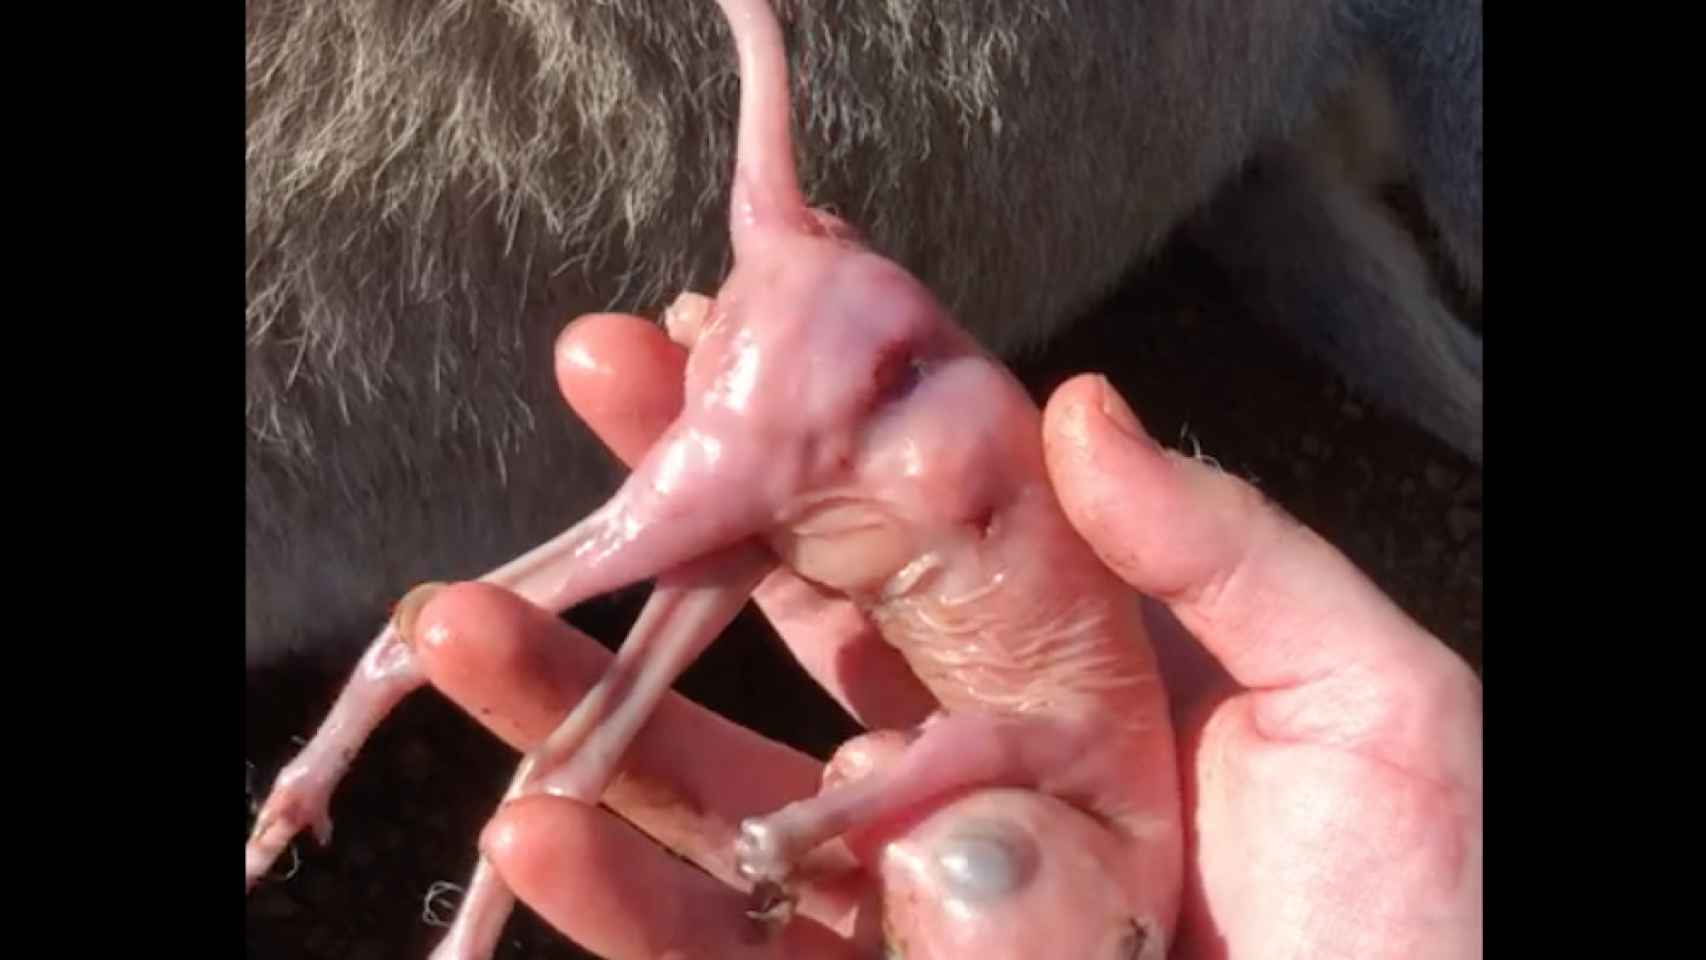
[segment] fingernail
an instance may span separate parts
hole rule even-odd
[[[694,346],[708,319],[714,302],[711,298],[692,291],[682,293],[665,308],[662,317],[664,327],[671,339],[690,349]]]
[[[490,863],[494,864],[501,858],[506,858],[509,853],[517,844],[517,832],[513,823],[507,818],[494,815],[483,828],[478,839],[477,848],[480,855]],[[499,806],[500,813],[507,804]]]
[[[1101,388],[1101,398],[1100,405],[1103,415],[1116,427],[1130,437],[1152,448],[1156,446],[1154,441],[1143,428],[1129,406],[1106,378],[1098,376]]]
[[[427,582],[412,588],[398,603],[394,609],[391,622],[394,629],[406,644],[414,645],[414,633],[420,613],[435,595],[448,585],[441,582]]]

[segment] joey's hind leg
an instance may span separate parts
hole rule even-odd
[[[282,770],[261,809],[246,849],[246,889],[252,889],[301,830],[311,827],[322,845],[330,841],[331,823],[329,812],[330,798],[368,737],[403,698],[426,684],[406,632],[431,590],[422,586],[410,592],[398,606],[392,625],[388,625],[369,647],[325,720],[302,751]]]
[[[768,556],[751,545],[740,545],[660,576],[657,586],[609,669],[553,732],[520,764],[504,799],[511,800],[542,792],[591,806],[597,804],[616,775],[629,746],[682,672],[736,615],[757,582],[771,568]],[[434,953],[434,960],[490,960],[515,899],[489,862],[482,856],[452,928]]]
[[[922,728],[918,738],[895,759],[862,776],[830,787],[815,797],[793,803],[772,814],[744,821],[737,845],[738,866],[743,876],[757,883],[785,886],[800,859],[828,840],[905,815],[924,803],[972,788],[1000,786],[1037,787],[1085,752],[1089,743],[1076,728],[1046,719],[1018,720],[968,713],[943,716]]]

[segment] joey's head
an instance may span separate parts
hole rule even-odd
[[[732,416],[761,440],[773,474],[788,474],[788,482],[802,489],[834,482],[850,457],[862,424],[912,391],[933,361],[976,352],[927,289],[906,271],[865,248],[853,228],[832,215],[809,207],[799,187],[793,155],[786,55],[780,27],[767,0],[718,0],[727,18],[738,56],[742,91],[735,167],[730,190],[730,231],[735,267],[716,297],[689,325],[671,324],[677,338],[693,346],[686,383],[687,414],[713,422]]]
[[[1009,493],[1004,484],[1015,477],[1037,475],[1030,461],[1039,457],[1035,408],[1020,386],[955,323],[932,294],[905,270],[859,245],[845,231],[815,230],[769,234],[744,248],[735,270],[714,300],[690,297],[677,304],[673,328],[691,342],[682,425],[722,440],[721,502],[757,499],[745,513],[772,530],[772,542],[800,572],[840,589],[858,592],[874,586],[954,527],[980,532]]]
[[[1003,479],[1033,472],[1027,458],[1039,458],[1035,408],[1016,382],[953,322],[933,294],[905,270],[865,247],[848,224],[806,205],[794,172],[785,56],[779,26],[766,0],[718,0],[728,17],[740,62],[742,101],[729,217],[735,268],[714,299],[686,296],[673,310],[672,333],[691,346],[682,416],[661,448],[662,493],[688,493],[679,477],[699,480],[699,492],[676,499],[721,512],[725,534],[738,524],[752,533],[768,532],[787,559],[799,561],[796,544],[809,541],[841,556],[823,581],[840,589],[862,589],[913,557],[924,540],[957,525],[980,526],[999,505]]]
[[[1020,386],[950,319],[935,297],[905,270],[864,247],[848,225],[806,205],[796,179],[791,146],[786,60],[779,26],[767,0],[718,0],[728,19],[739,56],[743,93],[729,215],[735,268],[714,299],[688,294],[671,309],[671,334],[690,347],[682,412],[597,521],[596,556],[622,557],[609,579],[656,572],[751,536],[766,535],[799,572],[849,593],[866,590],[961,525],[981,529],[1004,495],[1004,480],[1041,473],[1036,409]]]

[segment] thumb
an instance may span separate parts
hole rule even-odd
[[[1294,687],[1347,667],[1379,667],[1360,674],[1387,674],[1412,658],[1453,657],[1447,649],[1412,621],[1336,549],[1267,501],[1253,486],[1204,462],[1159,447],[1104,378],[1087,374],[1066,383],[1051,397],[1044,414],[1044,444],[1049,473],[1068,520],[1111,569],[1140,592],[1162,601],[1243,687]]]

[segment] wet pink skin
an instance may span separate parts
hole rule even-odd
[[[483,578],[551,611],[653,576],[658,586],[611,669],[521,767],[508,799],[514,804],[540,792],[596,805],[671,683],[777,564],[860,610],[928,690],[942,711],[902,746],[888,739],[860,775],[743,826],[735,864],[744,879],[790,891],[809,878],[796,870],[814,849],[849,836],[880,837],[892,942],[905,941],[907,957],[1030,957],[1041,943],[1081,957],[1163,956],[1178,911],[1182,837],[1172,726],[1134,593],[1111,574],[1066,521],[1046,478],[1038,410],[1012,376],[973,342],[909,273],[858,245],[852,228],[806,206],[796,184],[788,130],[787,80],[779,27],[764,0],[720,0],[734,33],[743,76],[740,141],[730,212],[735,268],[714,299],[685,295],[671,312],[670,333],[690,349],[681,412],[606,505],[562,536]],[[356,747],[396,699],[424,680],[407,656],[416,601],[410,599],[364,661],[393,666],[356,681],[264,810],[248,855],[250,884],[301,825],[324,823],[324,800]],[[439,957],[488,957],[512,900],[484,861]],[[957,880],[940,855],[958,843],[973,852]]]

